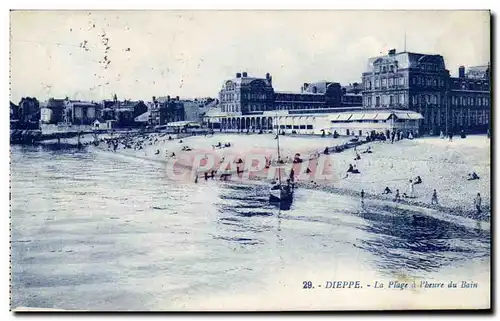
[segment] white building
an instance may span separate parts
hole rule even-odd
[[[408,133],[412,132],[413,135],[418,135],[419,120],[424,119],[421,114],[413,111],[381,109],[371,110],[359,108],[354,109],[335,111],[319,112],[304,110],[299,113],[287,110],[271,111],[266,111],[261,115],[246,115],[236,116],[222,112],[218,109],[213,109],[204,116],[209,128],[226,132],[247,131],[240,128],[247,128],[251,131],[259,130],[270,131],[280,130],[290,134],[308,134],[312,135],[331,134],[336,132],[340,135],[348,135],[365,136],[371,133],[385,133],[389,131]]]

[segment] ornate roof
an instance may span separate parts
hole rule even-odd
[[[374,72],[374,64],[385,61],[389,62],[393,62],[398,66],[396,67],[402,69],[411,68],[418,68],[420,64],[427,63],[433,63],[438,64],[440,69],[445,69],[445,65],[443,57],[440,55],[433,55],[418,53],[405,52],[402,52],[391,55],[387,55],[369,58],[367,66],[365,72]]]

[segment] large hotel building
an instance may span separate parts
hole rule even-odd
[[[467,68],[461,66],[457,77],[450,77],[442,55],[400,52],[393,49],[383,56],[370,58],[366,68],[362,75],[362,82],[342,87],[340,83],[324,81],[313,83],[304,83],[299,93],[274,91],[272,75],[268,74],[261,78],[249,76],[246,72],[236,73],[235,78],[225,81],[219,93],[220,105],[206,113],[205,119],[210,127],[222,131],[246,131],[278,129],[290,133],[317,134],[325,132],[337,132],[342,135],[366,135],[372,132],[401,131],[407,134],[411,131],[413,135],[429,135],[452,132],[486,132],[490,124],[490,65]]]

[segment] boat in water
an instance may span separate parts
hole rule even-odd
[[[278,157],[277,161],[278,173],[278,181],[271,186],[269,195],[270,202],[278,202],[284,204],[291,204],[293,200],[294,185],[289,178],[285,183],[282,182],[281,175],[281,169],[284,164],[282,160],[280,155],[279,136],[279,131],[276,137],[277,143],[277,153]]]

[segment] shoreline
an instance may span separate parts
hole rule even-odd
[[[376,200],[389,202],[409,206],[414,206],[436,211],[447,213],[447,214],[464,218],[478,220],[482,222],[489,222],[491,214],[491,208],[489,204],[482,205],[483,211],[479,216],[471,204],[469,211],[459,205],[455,206],[435,205],[431,205],[430,198],[427,202],[417,199],[411,199],[403,198],[397,202],[393,201],[394,194],[387,194],[389,195],[370,193],[365,190],[365,200]],[[299,188],[322,191],[333,194],[360,198],[360,192],[352,188],[340,187],[336,187],[334,182],[325,183],[321,182],[314,182],[303,180],[296,180],[296,186]],[[161,164],[166,164],[172,159],[156,159],[146,156],[135,155],[131,153],[115,152],[99,147],[95,148],[106,153],[139,159]],[[236,170],[224,171],[229,176],[227,181],[231,181],[236,183],[240,183],[242,174],[248,172],[248,170],[243,169],[238,176]],[[265,183],[269,183],[273,180],[266,176],[262,176],[254,175],[246,179],[249,181],[257,181]],[[194,166],[177,162],[175,166],[182,169],[189,170],[193,170]],[[338,153],[331,153],[327,155],[320,153],[319,158],[342,154],[346,150],[352,148],[348,148],[343,151]],[[200,182],[204,180],[203,173],[201,171],[198,179]],[[218,173],[214,179],[224,181]],[[316,160],[318,157],[310,157],[309,160]],[[295,165],[293,164],[286,164],[285,167]],[[357,146],[365,143],[363,142]],[[369,188],[372,186],[366,186]]]

